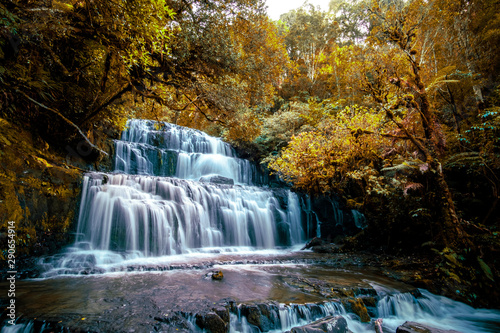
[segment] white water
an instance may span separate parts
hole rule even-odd
[[[115,144],[116,151],[115,162],[115,170],[130,174],[167,176],[171,176],[184,179],[199,180],[201,176],[218,175],[232,179],[237,184],[247,185],[264,184],[267,178],[258,171],[256,166],[251,164],[248,160],[237,158],[236,154],[231,146],[217,138],[209,136],[202,132],[171,124],[136,119],[129,121],[127,128],[122,135],[122,140],[117,140]]]
[[[455,301],[445,297],[435,295],[425,290],[420,290],[422,296],[417,298],[408,293],[386,296],[379,301],[377,308],[380,317],[384,319],[384,325],[393,331],[405,321],[414,321],[445,330],[457,330],[463,332],[500,332],[500,311],[496,310],[479,309],[475,309],[463,303]]]

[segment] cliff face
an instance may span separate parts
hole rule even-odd
[[[35,138],[27,131],[0,118],[0,248],[4,250],[0,252],[1,266],[6,264],[5,256],[7,248],[7,226],[9,221],[15,222],[16,236],[16,258],[18,263],[28,256],[37,256],[52,253],[69,243],[73,236],[71,232],[78,206],[82,170],[66,164],[66,159],[54,152],[48,144],[39,138]],[[17,269],[23,269],[18,265]]]

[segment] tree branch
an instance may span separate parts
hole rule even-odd
[[[218,119],[212,119],[195,104],[193,100],[192,100],[186,95],[185,95],[188,100],[190,100],[190,101],[195,107],[208,121],[213,122],[219,122],[219,123],[224,125],[226,124],[225,122]]]
[[[77,125],[72,122],[59,112],[56,110],[46,106],[43,104],[33,99],[23,92],[19,90],[16,90],[17,93],[19,93],[25,97],[25,98],[39,106],[57,115],[61,118],[67,123],[71,126],[74,127],[90,146],[98,151],[103,154],[107,155],[109,154],[102,150],[92,143],[90,141]]]
[[[125,85],[125,86],[106,102],[98,107],[80,122],[80,124],[87,122],[87,121],[95,116],[105,108],[119,98],[126,92],[130,90],[131,90],[131,86],[130,82]]]
[[[391,110],[384,107],[382,107],[384,111],[385,111],[388,118],[400,129],[405,133],[408,138],[417,148],[425,157],[427,162],[433,160],[432,156],[428,150],[416,137],[411,134],[405,126],[394,119],[395,117],[392,111]]]

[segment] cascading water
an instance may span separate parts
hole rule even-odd
[[[440,296],[435,295],[425,290],[420,289],[413,293],[399,293],[383,296],[378,302],[374,312],[375,318],[380,318],[384,332],[396,332],[398,327],[407,321],[412,321],[427,325],[443,330],[452,330],[465,333],[480,332],[500,332],[500,310],[475,309],[459,302]],[[346,319],[349,329],[356,333],[375,333],[373,323],[361,323],[354,314],[347,312],[341,302],[325,302],[318,304],[284,304],[267,306],[266,312],[265,329],[259,327],[260,331],[276,333],[288,331],[292,328],[310,323],[315,320],[329,316],[336,316],[340,315]],[[239,307],[235,312],[231,313],[231,332],[243,333],[255,331],[255,325],[250,324]]]
[[[228,144],[217,138],[209,136],[202,132],[167,123],[160,123],[152,121],[134,119],[129,121],[127,128],[122,135],[122,139],[115,142],[116,151],[115,164],[115,171],[129,174],[167,176],[185,179],[199,180],[201,176],[218,175],[232,179],[235,183],[245,185],[258,185],[263,184],[267,181],[265,175],[259,172],[256,166],[246,160],[238,158],[233,148]]]
[[[83,271],[95,266],[100,266],[138,257],[157,257],[194,252],[237,250],[241,248],[269,249],[303,243],[306,238],[305,230],[312,230],[311,226],[303,226],[299,200],[296,194],[286,189],[272,189],[254,186],[265,182],[266,176],[247,160],[239,159],[230,145],[205,133],[171,124],[142,120],[131,120],[122,135],[122,139],[116,141],[115,174],[89,173],[84,178],[76,241],[74,246],[54,261],[44,263],[53,268],[48,275]]]

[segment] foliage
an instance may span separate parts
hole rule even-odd
[[[269,104],[282,71],[287,65],[288,59],[276,27],[263,13],[263,2],[254,0],[184,1],[143,0],[139,1],[101,1],[72,3],[68,1],[53,1],[48,7],[42,2],[11,2],[0,6],[4,18],[1,28],[1,54],[0,84],[5,92],[0,98],[3,116],[21,122],[27,122],[43,136],[55,143],[60,136],[72,136],[75,128],[82,134],[97,120],[119,128],[130,115],[151,113],[154,117],[200,128],[215,122],[230,129],[236,124],[233,115],[254,106]]]
[[[296,186],[311,193],[322,193],[341,192],[344,184],[351,180],[358,180],[371,179],[369,169],[374,163],[378,163],[381,158],[383,144],[387,139],[380,135],[380,125],[383,119],[380,114],[372,110],[357,106],[345,108],[336,114],[323,121],[321,127],[316,130],[299,134],[293,137],[286,149],[283,150],[280,156],[270,163],[270,167],[280,173],[287,181],[291,181]]]

